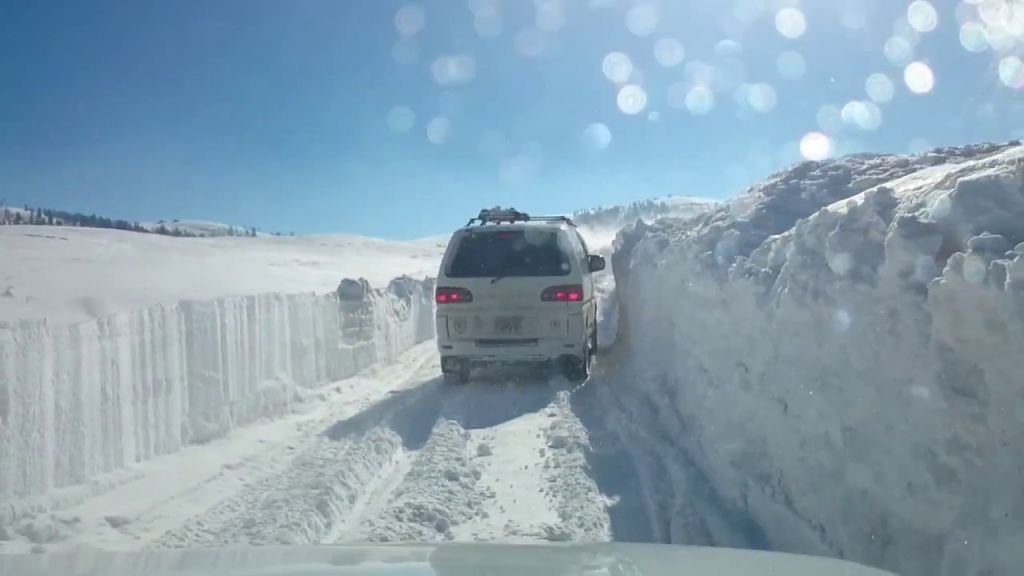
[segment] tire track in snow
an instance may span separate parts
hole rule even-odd
[[[546,485],[546,493],[553,502],[560,521],[559,525],[547,527],[546,538],[550,540],[601,541],[611,541],[612,534],[608,508],[611,502],[603,496],[590,473],[587,456],[591,446],[588,431],[573,412],[569,393],[561,392],[553,405],[556,414],[546,429],[545,436],[549,456],[544,465],[543,474]]]
[[[364,541],[483,541],[492,540],[545,541],[602,541],[610,539],[608,503],[590,477],[586,454],[589,442],[585,428],[572,411],[569,392],[558,381],[515,385],[495,384],[485,381],[465,387],[442,389],[437,420],[427,442],[411,459],[409,472],[390,494],[374,496],[378,501],[385,495],[389,502],[357,522],[359,526],[338,539],[343,542]]]
[[[166,547],[223,546],[239,544],[295,544],[317,542],[331,530],[336,521],[350,511],[363,487],[382,469],[386,468],[400,451],[401,439],[388,429],[376,429],[351,442],[338,442],[322,438],[292,461],[291,466],[283,473],[262,479],[203,515],[161,538],[157,545]]]
[[[441,386],[434,396],[422,398],[421,402],[393,415],[389,424],[411,440],[404,445],[409,449],[404,457],[408,462],[407,474],[396,483],[393,476],[382,483],[393,487],[390,491],[377,490],[358,518],[349,519],[346,530],[338,534],[337,542],[377,541],[421,541],[474,540],[461,527],[468,523],[475,525],[488,522],[490,503],[494,497],[493,489],[479,481],[484,473],[476,452],[478,443],[475,439],[479,433],[506,422],[514,422],[539,410],[547,404],[552,394],[546,385],[511,385],[484,381],[465,386]],[[353,428],[354,424],[346,422],[335,427]],[[417,442],[424,430],[428,433],[421,442]]]
[[[608,512],[609,500],[603,496],[591,476],[586,454],[589,449],[588,433],[572,410],[569,391],[557,384],[543,386],[545,407],[499,425],[474,431],[474,453],[483,468],[482,483],[494,496],[485,509],[488,513],[484,520],[467,523],[458,533],[459,540],[544,541],[608,541],[611,537]]]
[[[468,456],[469,434],[453,420],[440,419],[432,431],[430,438],[413,459],[408,473],[391,494],[388,503],[376,516],[368,518],[362,526],[362,540],[374,542],[426,542],[455,539],[451,528],[484,514],[482,503],[490,495],[477,485],[481,475],[479,468]]]
[[[570,394],[562,380],[510,384],[482,381],[461,388],[442,385],[435,362],[419,373],[424,384],[397,393],[350,417],[333,423],[298,452],[278,473],[262,478],[159,540],[159,546],[221,546],[235,544],[287,544],[320,542],[486,540],[555,541],[601,541],[611,539],[608,501],[589,474],[587,430],[573,411]]]
[[[628,480],[615,473],[604,482],[620,484],[625,480],[631,485],[634,500],[629,507],[637,509],[627,518],[619,517],[627,533],[641,536],[630,540],[705,546],[723,546],[748,549],[766,549],[766,539],[760,528],[745,514],[719,496],[709,480],[682,447],[678,441],[690,432],[684,428],[668,432],[672,423],[685,422],[680,417],[668,417],[676,409],[672,402],[656,403],[649,398],[638,397],[628,388],[614,387],[614,381],[626,374],[634,374],[628,364],[618,364],[615,370],[599,378],[592,394],[581,401],[591,403],[601,414],[601,426],[616,438],[612,441],[623,454],[624,468],[628,468]],[[666,390],[663,398],[672,398],[670,391]],[[651,426],[658,421],[662,426]]]
[[[392,494],[402,482],[411,469],[412,463],[412,455],[407,451],[402,450],[392,461],[390,465],[381,471],[380,475],[370,483],[356,501],[346,517],[340,522],[321,540],[325,543],[338,543],[357,542],[365,539],[365,532],[360,524],[367,518],[373,518],[382,513]]]
[[[206,444],[189,446],[177,453],[141,463],[129,469],[109,474],[95,489],[98,493],[53,513],[41,514],[31,520],[32,527],[54,541],[47,544],[48,551],[69,551],[83,545],[103,549],[133,549],[154,543],[164,535],[202,517],[263,478],[283,474],[303,452],[303,447],[312,443],[328,424],[351,416],[384,399],[404,396],[411,387],[418,386],[437,373],[436,344],[427,341],[409,350],[393,363],[377,365],[354,377],[303,392],[292,404],[293,414],[240,428],[227,437]],[[3,550],[10,551],[15,548],[8,543]]]
[[[413,369],[384,372],[386,386],[397,386],[410,381],[421,382],[420,386],[394,391],[383,400],[348,418],[334,423],[326,433],[308,437],[304,446],[266,474],[178,527],[165,533],[153,543],[160,547],[221,546],[235,544],[283,544],[319,542],[334,531],[358,504],[359,498],[384,470],[392,470],[403,454],[403,443],[412,441],[408,434],[416,431],[405,428],[361,425],[366,418],[385,423],[397,414],[405,414],[409,407],[430,406],[422,400],[435,395],[439,385],[437,363],[432,354],[413,357],[411,364],[403,363],[398,367]],[[337,425],[346,423],[353,424],[349,429]]]

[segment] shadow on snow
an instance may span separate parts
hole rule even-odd
[[[543,380],[535,378],[513,380],[511,385],[507,376],[516,374],[502,371],[488,371],[468,384],[459,386],[445,385],[441,378],[432,379],[415,388],[396,392],[359,413],[331,425],[324,433],[329,439],[336,440],[361,434],[380,426],[386,426],[400,436],[406,449],[417,450],[427,442],[437,421],[442,418],[455,421],[465,429],[489,428],[543,409],[554,400],[557,388]]]
[[[599,374],[595,374],[586,385],[575,390],[570,399],[571,409],[587,431],[590,443],[586,456],[590,475],[603,495],[609,498],[613,503],[608,509],[613,541],[643,543],[655,541],[644,500],[640,482],[632,459],[615,433],[608,428],[606,418],[596,396],[598,386],[610,384]]]

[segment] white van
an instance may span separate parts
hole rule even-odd
[[[473,364],[555,361],[566,376],[575,381],[586,380],[597,341],[597,313],[592,273],[605,269],[604,257],[589,254],[585,242],[570,219],[563,217],[533,217],[515,210],[495,208],[483,211],[453,235],[442,261],[435,292],[437,341],[446,383],[466,383]]]

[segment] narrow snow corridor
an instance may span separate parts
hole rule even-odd
[[[327,543],[433,541],[607,541],[616,538],[612,520],[623,501],[635,500],[635,495],[604,494],[592,475],[590,438],[573,398],[587,389],[571,390],[565,381],[502,373],[483,376],[481,381],[462,387],[445,386],[438,377],[436,361],[430,361],[412,378],[420,383],[391,393],[363,411],[330,423],[291,457],[291,465],[247,487],[152,541],[156,546],[178,546],[322,542]],[[622,460],[607,467],[627,472],[629,463]],[[632,540],[645,540],[644,533],[632,528]],[[596,415],[589,414],[583,419],[594,422]],[[605,455],[622,457],[622,451]]]
[[[575,388],[563,379],[531,371],[493,370],[466,386],[447,386],[441,381],[434,342],[424,342],[391,363],[330,386],[327,393],[304,412],[242,429],[231,436],[144,463],[82,502],[40,514],[28,521],[54,551],[85,544],[107,549],[134,549],[140,547],[197,547],[251,544],[465,541],[656,541],[641,485],[632,465],[632,455],[606,421],[597,394],[600,387],[615,385],[598,373],[587,385]]]

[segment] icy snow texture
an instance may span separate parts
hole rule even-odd
[[[551,421],[544,433],[548,451],[543,470],[546,495],[554,504],[560,524],[545,526],[545,538],[554,541],[578,541],[589,542],[610,541],[612,534],[606,509],[610,503],[603,498],[595,482],[586,472],[588,466],[586,456],[591,444],[586,429],[574,415],[571,407],[569,393],[564,391],[558,393],[551,407]]]
[[[80,484],[101,474],[180,449],[185,444],[210,441],[259,418],[285,414],[299,390],[345,378],[375,363],[391,360],[415,344],[433,337],[432,284],[400,277],[383,290],[372,290],[365,280],[344,282],[338,293],[318,296],[271,294],[162,305],[75,325],[54,325],[42,319],[0,324],[0,523],[35,503],[30,499],[63,487]]]
[[[660,458],[638,459],[649,493],[660,491],[653,523],[678,527],[676,505],[693,492],[693,479],[707,483],[709,500],[741,526],[745,520],[758,528],[736,536],[704,526],[709,539],[728,546],[763,542],[772,549],[840,556],[907,574],[1017,574],[1024,556],[1024,327],[1024,147],[1013,143],[941,150],[914,157],[856,156],[823,163],[805,163],[751,188],[745,195],[697,220],[638,225],[619,236],[614,262],[620,308],[621,378],[600,390],[615,418],[648,439]],[[659,463],[691,461],[696,469],[665,482]],[[693,531],[670,529],[659,534],[676,541]]]
[[[436,423],[428,440],[412,461],[409,472],[391,497],[391,501],[377,518],[372,519],[367,530],[367,540],[373,542],[433,542],[453,539],[451,528],[482,514],[483,502],[489,497],[478,485],[480,470],[468,456],[468,434],[457,422],[441,418]]]
[[[321,436],[299,454],[282,473],[265,477],[224,501],[203,515],[193,518],[184,526],[162,536],[155,544],[159,547],[195,547],[215,546],[317,543],[325,538],[340,519],[351,513],[359,490],[372,481],[376,474],[389,465],[401,449],[401,437],[387,428],[375,428],[351,442],[337,442]]]

